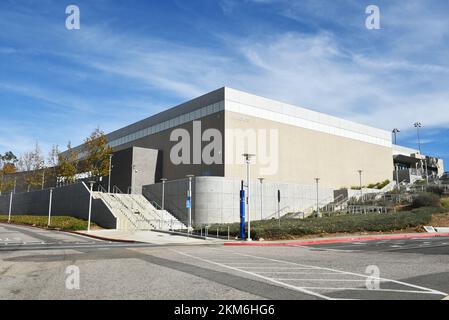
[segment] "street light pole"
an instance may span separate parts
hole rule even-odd
[[[90,232],[91,222],[92,203],[93,190],[93,186],[95,182],[93,181],[91,181],[89,182],[90,186],[90,193],[89,204],[88,221],[88,225],[87,232]]]
[[[420,154],[422,153],[421,146],[420,133],[420,129],[422,126],[423,125],[419,122],[415,122],[417,123],[414,123],[414,126],[417,130],[418,144]]]
[[[247,171],[247,208],[248,226],[248,230],[247,241],[252,241],[251,236],[251,219],[250,200],[250,170],[251,158],[255,156],[254,154],[243,154],[244,158],[245,156]]]
[[[316,197],[317,203],[317,217],[321,218],[321,215],[319,205],[319,184],[320,178],[315,178],[316,184],[316,193],[317,199]]]
[[[394,136],[394,143],[396,146],[397,142],[397,133],[400,133],[400,130],[396,128],[394,128],[392,132]]]
[[[138,172],[137,168],[136,170],[136,165],[133,164],[132,167],[132,180],[131,185],[132,183],[131,188],[131,194],[134,194],[135,192],[135,176]]]
[[[422,123],[418,122],[416,122],[415,121],[414,126],[417,130],[418,145],[420,154],[422,155],[421,141],[420,136],[420,128],[422,128]],[[425,167],[425,171],[427,186],[429,183],[428,171],[427,166],[427,157],[425,157],[424,162]],[[422,162],[421,164],[421,170],[422,168]]]
[[[164,210],[165,210],[165,184],[167,180],[166,178],[163,178],[161,179],[162,183],[162,192],[161,205],[161,209]]]
[[[111,184],[112,168],[112,160],[113,154],[109,154],[109,169],[108,186],[108,193],[111,193]]]
[[[264,178],[258,178],[258,179],[260,182],[260,206],[261,222],[263,219],[263,184]]]
[[[363,195],[362,180],[362,174],[363,170],[358,170],[360,182],[360,188],[361,202],[363,199]]]
[[[45,185],[45,167],[42,171],[42,177],[41,190],[43,190]]]
[[[11,192],[10,197],[9,210],[8,219],[8,223],[10,223],[11,219],[12,209],[13,193],[14,192]]]
[[[51,223],[52,204],[52,198],[53,192],[53,188],[50,188],[49,204],[48,219],[48,227],[50,227]]]

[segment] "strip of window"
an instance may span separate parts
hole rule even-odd
[[[213,114],[224,110],[224,101],[221,101],[214,104],[206,106],[201,108],[166,121],[141,130],[119,138],[112,141],[107,144],[113,148],[136,140],[159,132],[173,128],[178,126]]]

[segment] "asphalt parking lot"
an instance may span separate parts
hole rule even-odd
[[[441,300],[449,295],[449,238],[416,239],[384,241],[373,241],[320,245],[305,247],[225,247],[221,245],[199,245],[179,246],[119,244],[68,234],[23,227],[0,226],[0,299],[9,299],[220,299],[231,300],[262,299],[288,299],[299,300],[322,299],[418,299]],[[72,266],[79,269],[80,283],[77,289],[66,288],[67,268]],[[10,241],[5,245],[6,238]]]

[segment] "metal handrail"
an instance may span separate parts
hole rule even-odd
[[[164,206],[164,210],[165,210],[175,217],[179,221],[187,225],[186,223],[182,222],[182,221],[179,217],[184,216],[183,209],[179,208],[174,201],[173,201],[169,199],[165,198],[165,204],[168,204],[168,206]],[[145,193],[148,193],[148,195],[154,198],[158,197],[155,193],[145,188],[145,192],[141,193],[149,202],[153,201],[146,196]],[[194,222],[192,217],[192,225],[194,225]],[[178,217],[174,214],[172,213],[177,213]]]
[[[286,206],[276,211],[272,214],[265,218],[264,219],[264,220],[268,220],[273,218],[277,218],[278,217],[276,216],[285,210],[291,207],[288,206]]]
[[[106,189],[100,184],[99,183],[97,189],[99,192],[108,193]]]
[[[114,208],[119,210],[121,213],[121,214],[125,216],[129,222],[133,225],[135,230],[139,229],[138,228],[138,222],[135,216],[136,215],[129,215],[127,211],[124,211],[121,207],[117,206],[113,206],[104,196],[101,196],[102,200],[107,204],[112,211],[114,210]],[[123,205],[118,199],[114,197],[113,199],[117,201],[121,204]]]
[[[117,193],[122,194],[124,193],[115,185],[114,184],[112,191],[113,189],[113,193]],[[117,191],[119,192],[116,192]]]

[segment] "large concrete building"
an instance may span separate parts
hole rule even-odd
[[[401,164],[400,170],[416,168],[416,152],[393,147],[391,132],[364,125],[321,113],[224,87],[108,134],[107,138],[114,151],[112,177],[112,184],[124,192],[144,193],[147,198],[160,204],[162,200],[162,178],[166,178],[164,206],[182,220],[187,219],[186,198],[188,183],[187,175],[193,175],[193,223],[207,223],[239,221],[239,191],[242,180],[246,179],[246,168],[243,153],[255,154],[251,161],[251,215],[254,220],[269,217],[279,211],[303,211],[317,204],[316,178],[319,178],[318,195],[321,204],[333,201],[333,190],[345,187],[358,186],[361,178],[364,185],[395,179],[395,165]],[[281,201],[278,205],[278,189],[281,195]],[[436,169],[437,174],[442,174],[442,169]],[[442,163],[438,159],[437,166],[442,167]],[[82,155],[82,145],[79,149]]]

